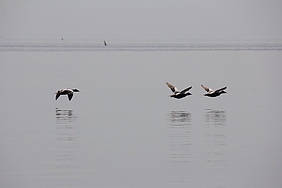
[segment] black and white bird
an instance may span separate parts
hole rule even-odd
[[[218,89],[214,91],[210,88],[207,87],[203,85],[201,85],[203,89],[204,88],[208,93],[204,94],[204,96],[212,97],[216,97],[219,96],[224,93],[228,93],[225,91],[224,90],[228,87],[224,87],[220,89]]]
[[[79,90],[78,89],[74,89],[66,88],[68,89],[63,89],[59,90],[54,94],[56,94],[55,99],[57,100],[60,96],[61,95],[68,95],[68,98],[70,102],[73,96],[74,92],[79,92]]]
[[[166,83],[167,85],[171,90],[174,94],[169,96],[177,99],[180,99],[186,97],[188,95],[192,95],[192,94],[188,92],[192,87],[192,86],[185,89],[181,91],[179,91],[176,87],[171,84],[167,82]]]

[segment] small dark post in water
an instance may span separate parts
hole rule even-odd
[[[106,40],[105,42],[104,40],[104,45],[107,46]]]

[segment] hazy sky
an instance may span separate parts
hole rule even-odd
[[[173,0],[144,0],[140,1],[130,0],[49,0],[27,0],[23,1],[17,0],[0,0],[0,35],[6,38],[11,38],[54,39],[63,37],[67,39],[120,40],[211,40],[282,40],[282,0]]]

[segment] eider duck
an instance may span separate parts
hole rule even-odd
[[[177,99],[180,99],[186,97],[188,95],[193,95],[190,93],[186,91],[189,91],[192,87],[192,86],[185,89],[181,91],[180,91],[174,86],[167,82],[166,83],[167,85],[171,90],[174,94],[169,96]]]
[[[228,93],[225,91],[224,90],[228,87],[224,87],[220,89],[218,89],[214,91],[210,88],[207,87],[203,85],[200,85],[209,93],[204,94],[204,96],[212,97],[216,97],[219,96],[224,93]]]
[[[77,89],[72,89],[66,88],[68,89],[63,89],[59,90],[55,93],[56,95],[55,99],[57,100],[60,96],[61,95],[68,95],[68,98],[70,102],[73,96],[74,91],[75,92],[79,92],[79,90]]]

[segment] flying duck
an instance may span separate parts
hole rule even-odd
[[[72,89],[66,88],[68,89],[63,89],[59,90],[55,93],[56,95],[55,99],[57,100],[60,96],[61,95],[68,95],[68,98],[70,102],[73,96],[74,91],[75,92],[79,92],[79,90],[77,89]]]
[[[180,91],[174,86],[167,82],[166,83],[167,85],[171,90],[174,94],[169,96],[177,99],[180,99],[186,97],[188,95],[193,95],[190,93],[186,91],[189,91],[192,87],[192,86],[185,89],[181,91]]]
[[[224,93],[228,93],[224,91],[227,87],[224,87],[220,89],[218,89],[214,91],[210,88],[207,87],[203,85],[200,85],[209,93],[204,94],[204,96],[212,97],[216,97],[219,96]]]

